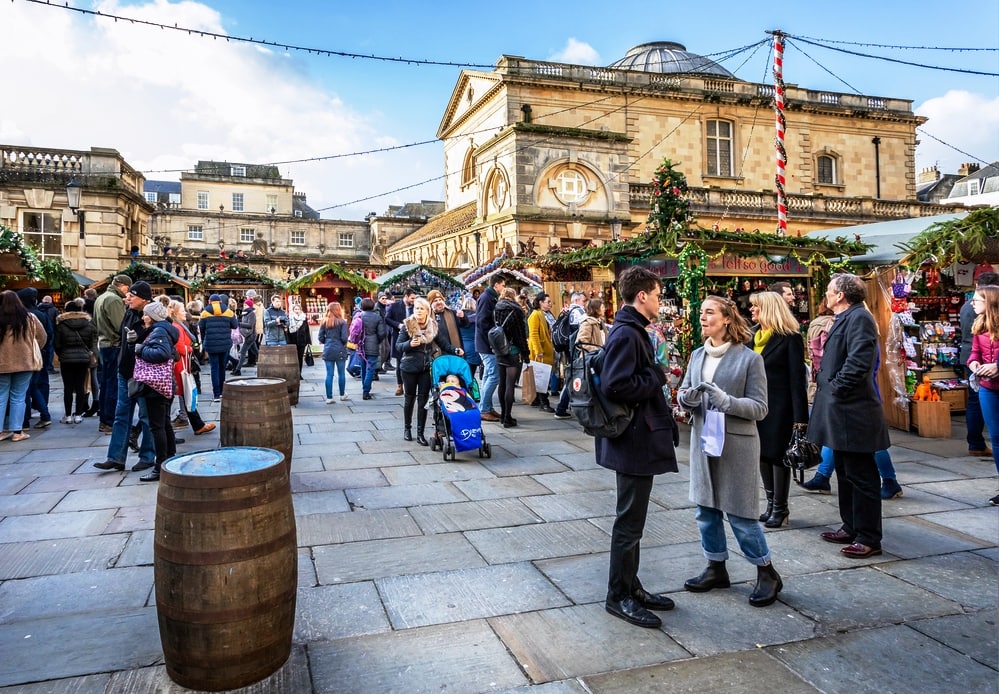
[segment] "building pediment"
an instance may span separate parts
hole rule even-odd
[[[495,90],[502,82],[502,78],[499,74],[465,70],[460,75],[453,90],[437,133],[438,138],[443,139],[450,130],[466,115],[487,100],[487,96]]]

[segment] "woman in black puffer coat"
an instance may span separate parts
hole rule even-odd
[[[502,327],[510,347],[509,354],[497,357],[499,376],[498,394],[501,410],[501,423],[504,428],[517,427],[517,421],[512,415],[515,387],[523,365],[530,363],[527,340],[528,330],[525,314],[516,300],[517,294],[513,288],[505,288],[502,293],[494,309],[495,324]]]
[[[64,388],[64,416],[60,421],[65,424],[82,423],[82,414],[88,410],[88,396],[86,392],[86,384],[90,374],[90,356],[97,353],[97,332],[90,316],[75,299],[66,303],[65,312],[57,317],[54,335],[54,351],[59,356],[60,370]],[[76,399],[75,409],[73,405],[74,395]]]

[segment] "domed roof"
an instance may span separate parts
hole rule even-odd
[[[661,73],[693,73],[714,75],[735,79],[734,75],[722,66],[710,59],[687,51],[684,45],[674,42],[662,41],[641,44],[630,49],[624,57],[612,63],[608,67],[617,69]]]

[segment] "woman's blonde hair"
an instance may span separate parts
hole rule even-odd
[[[168,315],[171,319],[178,320],[179,310],[184,310],[186,314],[186,306],[180,301],[174,300],[169,303],[168,307]]]
[[[973,335],[987,333],[993,341],[999,341],[999,287],[992,285],[983,285],[976,288],[975,293],[985,299],[985,310],[975,318],[972,330]]]
[[[417,297],[413,303],[414,310],[412,315],[405,319],[404,323],[410,336],[422,333],[426,336],[428,340],[433,338],[437,332],[437,322],[434,317],[430,302],[425,297]],[[420,325],[417,319],[415,310],[417,306],[422,306],[426,311],[427,321],[427,325]]]
[[[510,287],[505,287],[501,294],[500,298],[505,300],[512,301],[517,301],[517,297],[518,295],[516,290]]]
[[[771,291],[763,291],[749,295],[750,304],[759,308],[758,318],[761,328],[772,330],[774,334],[787,335],[799,333],[799,324],[782,295]]]

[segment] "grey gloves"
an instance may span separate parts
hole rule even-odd
[[[709,403],[712,407],[720,411],[725,412],[728,410],[731,404],[731,397],[724,391],[713,383],[707,382],[702,384],[704,393],[708,394]]]
[[[128,343],[135,343],[137,340],[137,333],[134,329],[129,329],[126,333],[126,339]]]

